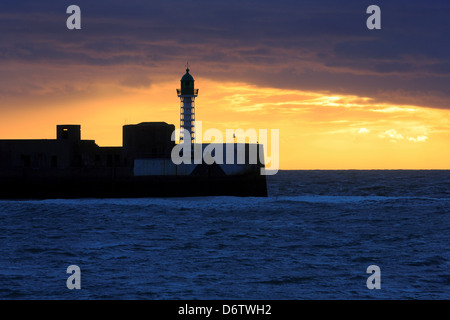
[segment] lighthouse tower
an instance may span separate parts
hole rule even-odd
[[[195,99],[198,94],[198,89],[194,89],[194,79],[189,72],[189,68],[187,68],[185,73],[181,79],[181,88],[177,90],[177,94],[180,99],[180,127],[181,131],[180,136],[180,143],[184,142],[190,139],[191,143],[195,143],[195,127],[194,123],[195,119]],[[190,136],[185,136],[185,131],[186,129]]]

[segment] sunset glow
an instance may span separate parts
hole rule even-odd
[[[121,146],[123,125],[151,121],[163,121],[179,127],[179,101],[176,92],[188,60],[199,92],[196,102],[196,119],[203,121],[203,129],[280,129],[280,169],[450,169],[450,96],[448,88],[450,81],[450,48],[447,29],[441,27],[447,22],[448,2],[415,3],[416,9],[407,10],[398,2],[383,2],[383,9],[394,14],[384,15],[382,30],[368,30],[365,21],[367,14],[357,1],[291,2],[258,1],[258,5],[248,6],[242,1],[211,4],[204,2],[191,11],[191,5],[181,1],[155,3],[110,1],[93,2],[81,0],[76,3],[83,9],[81,30],[67,30],[65,9],[47,1],[39,2],[27,1],[26,7],[7,2],[0,4],[0,26],[2,30],[0,46],[0,139],[54,139],[56,124],[81,124],[83,139],[92,139],[102,146]]]
[[[196,84],[200,90],[197,100],[197,120],[203,121],[203,129],[216,128],[225,133],[225,129],[280,129],[280,169],[448,169],[450,154],[450,111],[428,108],[424,106],[381,104],[372,102],[372,98],[336,94],[260,87],[243,83],[220,83],[202,78],[198,74]],[[112,84],[96,87],[92,98],[69,101],[55,101],[47,105],[45,109],[14,112],[14,101],[10,105],[9,112],[2,117],[0,135],[4,139],[21,138],[54,139],[56,124],[74,123],[82,125],[82,138],[95,140],[100,146],[120,146],[122,142],[122,125],[150,121],[164,121],[179,126],[179,104],[175,91],[179,78],[158,84],[137,89]]]

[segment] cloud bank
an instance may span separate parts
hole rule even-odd
[[[73,97],[79,94],[89,95],[96,82],[111,82],[120,86],[137,88],[180,77],[186,61],[190,62],[194,74],[217,81],[243,82],[265,87],[346,94],[373,98],[375,102],[410,104],[435,108],[449,108],[450,60],[450,23],[448,19],[449,1],[376,1],[382,11],[382,29],[369,31],[366,27],[366,3],[354,0],[346,1],[237,0],[223,1],[200,0],[184,1],[175,0],[161,1],[76,0],[82,11],[82,30],[69,31],[65,26],[67,17],[66,8],[73,3],[68,1],[5,1],[0,4],[0,95],[4,100],[20,97],[38,97],[51,94]]]

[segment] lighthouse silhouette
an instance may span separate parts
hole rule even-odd
[[[186,72],[181,79],[181,85],[180,89],[177,89],[177,94],[180,99],[180,143],[187,142],[189,138],[191,143],[195,143],[195,99],[198,95],[198,89],[195,89],[193,76],[189,72],[190,70],[187,64]]]

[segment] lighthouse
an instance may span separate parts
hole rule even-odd
[[[195,99],[198,94],[198,89],[195,89],[194,84],[194,79],[189,72],[191,70],[187,66],[186,72],[181,79],[181,85],[180,89],[177,89],[177,94],[180,99],[180,143],[186,142],[189,138],[191,143],[195,143]],[[189,136],[185,136],[186,133]]]

